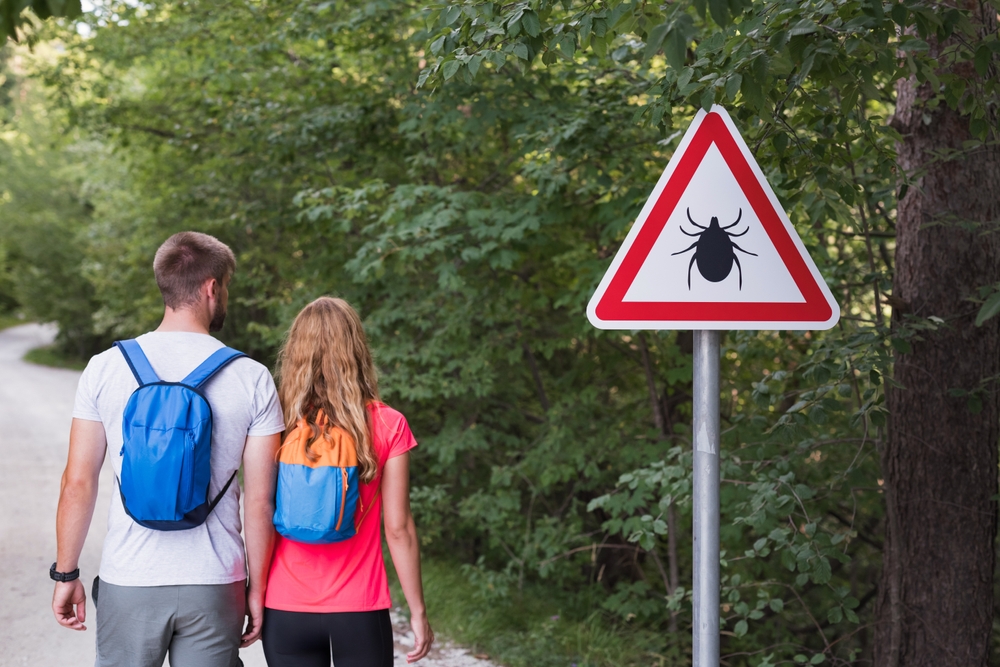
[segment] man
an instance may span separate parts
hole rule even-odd
[[[232,667],[237,664],[239,648],[259,639],[267,574],[273,545],[272,523],[277,452],[284,423],[273,380],[265,367],[245,357],[228,363],[201,388],[212,412],[210,500],[220,493],[242,462],[245,493],[246,549],[240,535],[239,483],[231,484],[203,524],[186,530],[156,531],[136,523],[125,511],[117,481],[113,491],[97,591],[97,667],[161,667],[168,651],[173,664],[183,667]],[[86,593],[76,568],[95,507],[99,474],[107,450],[118,480],[122,478],[123,412],[138,384],[121,350],[113,348],[94,357],[81,375],[71,429],[68,461],[63,477],[57,516],[57,559],[50,574],[56,581],[52,607],[58,622],[69,629],[86,630]],[[184,231],[169,238],[156,253],[153,269],[166,308],[159,328],[136,339],[157,376],[164,382],[178,382],[224,345],[208,334],[223,327],[235,259],[231,250],[212,236]],[[243,632],[244,614],[250,617]]]

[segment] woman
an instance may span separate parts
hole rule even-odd
[[[332,436],[353,439],[360,487],[354,523],[356,535],[328,544],[306,544],[279,535],[270,569],[263,622],[263,647],[269,667],[330,667],[331,655],[337,667],[391,667],[393,663],[392,630],[388,611],[391,604],[382,553],[379,515],[383,515],[389,551],[411,613],[415,645],[406,658],[411,663],[427,655],[434,636],[427,620],[421,582],[418,539],[409,504],[409,450],[417,445],[403,415],[379,401],[376,372],[359,316],[346,301],[323,296],[306,306],[293,322],[278,361],[279,394],[286,421],[286,448],[293,432],[306,433],[304,454],[310,461]],[[277,521],[282,500],[281,477]]]

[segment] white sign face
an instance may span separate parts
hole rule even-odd
[[[839,308],[727,112],[716,105],[709,114],[701,110],[690,126],[588,306],[588,317],[594,326],[604,329],[829,329],[839,320]]]

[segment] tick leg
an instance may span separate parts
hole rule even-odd
[[[686,249],[678,252],[672,253],[671,252],[671,256],[682,254],[691,250],[695,248],[698,244],[697,240],[695,243],[694,243]]]
[[[683,227],[679,227],[680,231],[686,235],[690,236],[691,237],[700,237],[703,232],[695,233],[690,233],[683,229]]]
[[[744,232],[738,233],[728,233],[727,231],[727,235],[732,238],[739,237],[745,235],[749,230],[749,226]],[[727,228],[724,229],[728,229],[728,226]]]
[[[749,255],[755,256],[759,256],[755,253],[754,253],[747,251],[743,249],[735,243],[732,243],[733,248],[734,248]]]
[[[736,264],[738,269],[739,279],[739,289],[742,290],[742,272],[740,263],[738,259],[734,254],[732,258]]]
[[[694,221],[691,217],[690,213],[690,209],[688,207],[687,212],[687,216],[690,222],[695,226],[703,230],[707,230],[708,228],[700,225]]]
[[[740,222],[742,214],[742,210],[740,207],[738,216],[736,221],[730,225],[720,228],[724,230],[731,228],[735,226]]]
[[[691,270],[693,266],[697,257],[697,252],[693,255],[689,264],[687,277],[689,292],[691,288]]]

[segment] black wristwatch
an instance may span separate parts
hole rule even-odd
[[[56,563],[54,562],[51,567],[49,573],[51,579],[58,582],[69,582],[78,579],[80,575],[80,571],[79,568],[67,573],[58,572],[56,569]]]

